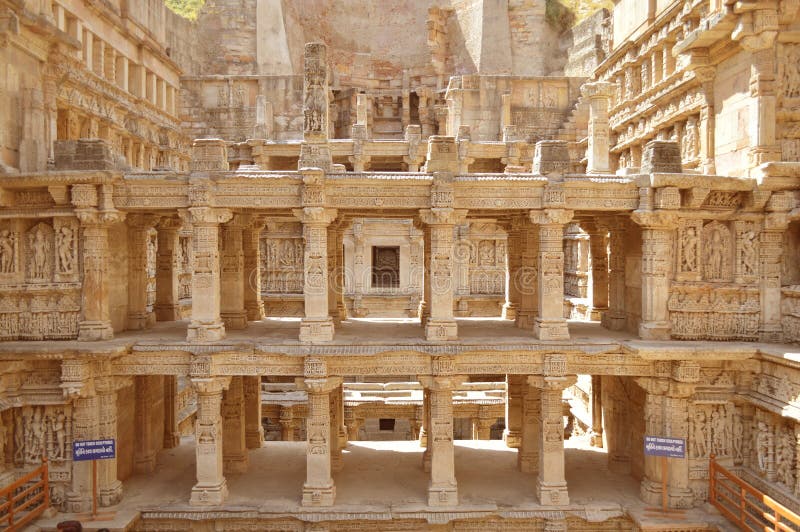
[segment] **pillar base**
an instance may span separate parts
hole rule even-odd
[[[135,458],[134,467],[134,471],[137,473],[141,473],[148,474],[154,472],[156,467],[156,457],[155,453],[147,456],[140,456]]]
[[[246,445],[247,449],[257,449],[262,447],[264,439],[263,427],[259,426],[259,429],[247,430],[245,435]]]
[[[263,303],[259,302],[252,303],[245,303],[246,313],[246,317],[247,321],[260,321],[264,319],[265,315]]]
[[[626,323],[626,317],[624,313],[609,311],[601,315],[601,322],[602,326],[610,330],[619,331],[625,329]]]
[[[528,473],[538,473],[539,458],[537,453],[524,453],[520,451],[517,457],[518,467],[521,472]]]
[[[133,312],[128,314],[127,319],[127,326],[126,324],[128,330],[143,330],[147,328],[149,324],[150,319],[149,318],[150,313],[146,312]]]
[[[515,320],[515,326],[520,329],[531,330],[534,328],[536,317],[536,313],[531,311],[525,310],[517,310]]]
[[[507,320],[515,320],[517,313],[517,309],[515,305],[511,303],[505,303],[503,307],[502,316]]]
[[[165,432],[163,444],[164,448],[167,449],[174,448],[180,445],[180,434],[176,432]]]
[[[99,488],[98,493],[99,505],[103,507],[107,507],[116,505],[121,501],[123,492],[123,485],[119,480],[115,480],[110,486]]]
[[[566,482],[550,484],[539,480],[537,483],[536,491],[541,505],[546,506],[565,506],[569,504],[569,497]]]
[[[541,340],[569,340],[569,332],[567,322],[563,318],[548,320],[536,318],[533,329],[535,337]]]
[[[223,461],[223,468],[224,474],[239,474],[247,471],[249,464],[249,458],[246,452],[245,453],[232,456],[224,456]]]
[[[645,478],[641,481],[640,490],[640,495],[643,501],[648,504],[661,507],[662,502],[662,486],[661,482],[655,482]]]
[[[176,321],[180,319],[180,309],[178,305],[172,304],[164,304],[160,305],[156,305],[154,308],[155,315],[157,321]]]
[[[302,497],[302,506],[333,506],[335,498],[335,487],[332,483],[326,486],[312,486],[304,485]]]
[[[519,431],[511,431],[507,429],[503,431],[503,440],[508,448],[519,448],[521,445],[521,435]]]
[[[783,331],[780,325],[775,326],[764,326],[759,329],[759,342],[779,343],[783,341]]]
[[[325,318],[303,318],[301,322],[299,338],[301,342],[315,343],[332,341],[334,337],[334,321],[329,317]]]
[[[213,506],[223,504],[228,495],[227,481],[224,478],[220,483],[207,485],[198,484],[193,487],[190,499],[190,505],[195,506]]]
[[[603,435],[602,431],[598,431],[592,430],[590,437],[590,446],[598,448],[604,448],[603,441]]]
[[[458,505],[457,484],[438,485],[430,484],[428,490],[428,506],[434,507],[447,506],[454,506]]]
[[[423,453],[422,460],[423,470],[428,473],[430,473],[432,468],[431,452],[429,448],[425,448],[427,449]]]
[[[604,314],[608,312],[608,307],[593,307],[592,308],[589,314],[590,320],[595,321],[602,321]]]
[[[221,319],[226,329],[240,330],[247,328],[247,313],[244,311],[238,311],[234,312],[221,312]]]
[[[458,339],[457,335],[458,331],[456,320],[436,320],[431,318],[426,321],[425,328],[425,336],[427,341],[453,341]]]
[[[83,321],[79,323],[78,340],[81,341],[99,341],[112,339],[114,334],[113,328],[110,321]]]
[[[221,321],[211,322],[201,322],[193,320],[188,327],[187,334],[187,341],[192,342],[209,342],[225,339],[225,326]]]
[[[670,334],[671,324],[668,322],[650,322],[644,323],[644,322],[640,324],[639,333],[640,338],[646,340],[666,340],[670,339]]]

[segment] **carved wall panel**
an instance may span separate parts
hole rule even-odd
[[[760,321],[760,302],[758,290],[752,289],[743,289],[735,287],[725,288],[718,288],[708,285],[674,285],[668,303],[672,328],[672,336],[677,339],[694,340],[704,339],[709,340],[757,340]]]

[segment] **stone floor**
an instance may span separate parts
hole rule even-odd
[[[421,467],[422,450],[415,441],[373,442],[352,442],[343,453],[344,468],[334,475],[337,492],[335,507],[322,509],[300,507],[300,496],[305,474],[305,442],[267,442],[261,449],[250,452],[250,467],[246,473],[227,476],[230,495],[225,505],[214,509],[228,512],[232,518],[244,512],[255,513],[264,518],[291,515],[328,515],[332,519],[401,518],[412,515],[428,515],[440,512],[478,517],[489,516],[513,517],[548,510],[539,504],[535,494],[536,475],[518,472],[516,465],[516,451],[508,448],[500,441],[456,441],[455,457],[460,503],[456,508],[431,508],[426,505],[428,476]],[[645,505],[639,498],[639,482],[628,475],[609,471],[604,451],[588,447],[584,438],[572,438],[566,445],[566,475],[569,487],[570,504],[566,512],[594,522],[628,514],[637,522],[647,521],[656,525],[660,520],[644,516]],[[89,530],[105,526],[112,530],[121,530],[140,514],[156,517],[168,512],[205,512],[210,509],[188,506],[190,490],[195,481],[195,450],[193,438],[188,437],[176,448],[159,454],[157,471],[151,476],[137,475],[125,482],[123,502],[116,508],[116,519],[110,522],[90,524]],[[685,514],[680,523],[717,522],[720,518],[700,508]],[[45,530],[51,529],[64,514],[54,519],[40,520],[38,526]]]

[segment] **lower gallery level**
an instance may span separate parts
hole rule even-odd
[[[348,344],[346,332],[334,343],[320,346],[284,343],[260,344],[244,334],[205,346],[174,339],[169,328],[151,330],[152,336],[83,344],[64,342],[57,353],[37,342],[6,343],[1,357],[9,361],[25,353],[25,361],[5,364],[2,420],[2,476],[5,484],[38,466],[46,456],[50,464],[51,497],[58,514],[37,521],[42,530],[54,530],[58,522],[86,514],[92,503],[92,469],[88,462],[74,461],[72,441],[114,438],[117,458],[98,461],[97,493],[101,510],[114,512],[114,520],[87,524],[117,530],[363,530],[606,530],[717,530],[723,518],[707,505],[710,457],[791,509],[800,506],[800,432],[789,416],[798,400],[792,380],[798,369],[798,355],[782,344],[643,341],[627,335],[597,336],[598,323],[569,321],[572,340],[559,344],[514,338],[469,337],[470,319],[461,319],[466,338],[457,345],[400,343]],[[682,512],[662,516],[651,511],[663,502],[661,459],[644,454],[645,434],[686,439],[687,459],[670,459],[665,485],[667,506]],[[370,327],[371,320],[355,320],[340,327]],[[274,326],[267,320],[250,328]]]

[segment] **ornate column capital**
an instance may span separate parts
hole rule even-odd
[[[421,209],[419,212],[419,218],[423,224],[430,225],[454,225],[463,222],[466,218],[468,211],[465,209],[455,209],[447,207],[435,207],[430,209]]]
[[[566,209],[544,209],[542,210],[531,210],[529,213],[529,217],[532,223],[539,225],[564,225],[570,222],[574,216],[574,211]]]
[[[467,377],[463,375],[450,375],[446,376],[418,376],[418,381],[426,388],[430,390],[439,392],[444,391],[451,391],[457,388],[466,381]]]
[[[586,83],[581,86],[581,92],[582,96],[589,99],[610,98],[614,93],[616,87],[613,83],[602,81],[598,81],[596,82]]]
[[[321,225],[326,226],[335,220],[338,213],[337,209],[332,209],[321,207],[305,207],[301,209],[293,209],[293,215],[300,220],[303,224],[314,225]]]
[[[652,211],[646,211],[638,210],[632,212],[631,220],[644,228],[651,229],[663,229],[667,230],[677,228],[679,218],[676,212],[658,210]]]
[[[190,380],[192,386],[197,393],[207,395],[220,394],[229,388],[231,381],[231,376],[216,376],[212,377],[192,377]]]
[[[194,225],[216,225],[228,222],[233,218],[233,212],[228,209],[215,208],[205,206],[201,207],[190,207],[187,212],[188,216],[187,221]]]
[[[342,385],[342,377],[327,377],[325,378],[304,378],[302,381],[303,386],[308,393],[321,394],[329,393]]]

